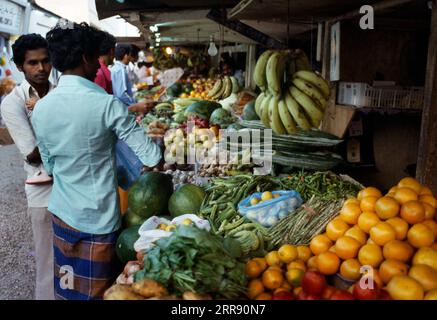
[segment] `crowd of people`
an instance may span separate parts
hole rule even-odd
[[[25,80],[2,99],[0,108],[3,120],[14,142],[23,156],[27,177],[25,188],[28,204],[28,212],[32,225],[36,257],[36,299],[101,299],[105,290],[112,284],[121,270],[115,255],[115,245],[121,226],[121,217],[117,191],[124,169],[123,160],[130,157],[129,153],[137,157],[140,167],[135,174],[140,175],[141,171],[162,168],[162,150],[143,131],[135,121],[135,113],[146,114],[154,105],[135,101],[128,69],[129,63],[138,61],[139,48],[133,45],[118,44],[112,35],[83,23],[67,29],[57,25],[44,37],[34,34],[23,35],[13,44],[13,59],[19,71],[24,74]],[[53,67],[62,74],[56,87],[48,80]],[[124,178],[125,189],[133,182]]]

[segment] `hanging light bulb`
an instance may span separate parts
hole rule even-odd
[[[211,56],[216,56],[218,52],[217,48],[213,40],[213,36],[210,37],[210,42],[208,50],[208,54]]]
[[[173,53],[173,49],[170,47],[168,47],[165,49],[167,54],[170,55]]]

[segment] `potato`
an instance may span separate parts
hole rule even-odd
[[[142,281],[136,282],[132,285],[134,292],[146,298],[165,296],[169,294],[166,288],[159,283],[153,280],[149,279],[143,279]]]
[[[211,296],[207,294],[202,295],[194,292],[193,292],[188,291],[183,294],[183,299],[186,300],[212,300],[212,298]]]
[[[107,290],[104,294],[104,300],[146,300],[142,296],[134,292],[132,287],[130,285],[120,284],[115,284]]]

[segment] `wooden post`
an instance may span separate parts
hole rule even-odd
[[[428,52],[425,87],[424,103],[422,117],[422,124],[419,149],[417,168],[416,176],[420,182],[431,188],[435,196],[437,193],[437,108],[437,1],[433,1],[430,34],[428,46]]]

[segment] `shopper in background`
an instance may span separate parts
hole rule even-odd
[[[54,300],[53,271],[53,236],[51,215],[47,208],[51,191],[52,178],[48,177],[44,169],[31,122],[35,101],[47,95],[53,88],[48,79],[52,68],[49,57],[47,40],[36,34],[30,34],[19,37],[12,47],[13,53],[13,59],[19,70],[24,73],[25,80],[17,87],[2,101],[1,108],[2,115],[9,132],[24,159],[24,168],[27,174],[25,189],[28,205],[28,215],[31,221],[34,241],[36,265],[36,299]],[[54,115],[47,115],[49,122]]]
[[[111,72],[107,66],[113,65],[116,42],[116,38],[112,35],[104,31],[104,38],[101,44],[100,49],[100,55],[99,59],[100,67],[94,80],[94,82],[100,86],[109,94],[113,94],[111,75]]]
[[[99,68],[99,50],[104,34],[83,22],[82,24],[74,24],[72,29],[57,26],[47,34],[50,55],[54,67],[63,73],[59,81],[58,87],[38,102],[35,109],[32,121],[43,161],[46,168],[55,179],[48,209],[53,215],[55,271],[55,294],[58,299],[101,299],[106,289],[112,285],[121,270],[115,252],[115,247],[121,224],[114,155],[117,138],[122,139],[138,156],[144,165],[153,167],[160,163],[161,155],[160,148],[149,139],[122,103],[93,82]],[[61,266],[69,266],[62,270]]]

